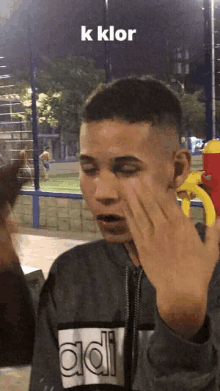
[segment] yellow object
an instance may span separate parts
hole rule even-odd
[[[197,185],[202,184],[202,180],[201,178],[203,174],[203,172],[196,171],[192,171],[188,176],[185,182],[179,187],[177,191],[186,191],[188,196],[192,193],[194,193],[202,202],[204,206],[206,214],[206,225],[210,227],[214,225],[215,221],[215,211],[214,206],[211,199],[208,195],[202,188]],[[182,200],[182,205],[181,205],[183,213],[188,217],[190,216],[190,202],[187,197]],[[208,152],[211,153],[218,153],[216,152]],[[216,141],[218,140],[214,140],[212,141]]]
[[[220,153],[220,140],[218,140],[212,139],[214,140],[210,140],[205,146],[204,151],[203,149],[203,154],[206,153],[214,153],[212,154]]]

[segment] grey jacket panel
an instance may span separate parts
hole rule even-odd
[[[38,321],[30,391],[91,390],[111,390],[124,389],[144,391],[186,391],[218,390],[219,367],[220,319],[220,267],[217,263],[209,289],[208,306],[206,322],[193,341],[186,341],[170,330],[160,317],[156,307],[155,290],[145,274],[141,280],[140,295],[140,306],[137,325],[137,364],[133,378],[131,374],[133,364],[129,357],[129,346],[133,342],[134,292],[138,269],[130,260],[123,245],[110,243],[102,240],[76,247],[61,255],[52,266],[49,276],[42,290],[38,315]],[[126,295],[125,282],[126,267],[130,272],[129,301]],[[126,327],[127,306],[130,310],[129,322]],[[125,379],[130,379],[132,384],[125,388],[130,383]]]

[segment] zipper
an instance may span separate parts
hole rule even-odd
[[[130,283],[130,271],[128,266],[126,266],[125,283],[125,325],[124,346],[124,375],[125,389],[126,391],[130,391],[131,390],[131,386],[130,369],[132,360],[131,359],[131,350],[130,329],[130,318],[131,320],[130,311],[131,307],[130,306],[130,295],[129,291]]]
[[[143,275],[143,268],[134,271],[132,277],[128,266],[126,267],[125,286],[125,297],[126,301],[125,306],[125,328],[124,351],[124,360],[125,382],[125,389],[131,391],[137,365],[138,353],[138,335],[137,331],[139,318],[140,292],[142,275]]]
[[[135,295],[134,308],[133,333],[132,337],[133,341],[132,346],[132,369],[131,374],[132,384],[133,382],[137,366],[138,356],[138,329],[137,331],[139,319],[140,299],[140,295],[141,281],[143,273],[143,268],[139,269],[141,270],[135,271]]]

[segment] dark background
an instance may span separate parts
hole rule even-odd
[[[162,79],[169,78],[174,72],[176,49],[181,47],[183,51],[188,48],[190,57],[190,76],[193,83],[203,84],[202,78],[204,71],[204,51],[203,47],[204,35],[204,23],[202,5],[202,0],[121,0],[109,0],[109,25],[114,25],[115,29],[137,29],[133,42],[124,41],[120,42],[115,41],[110,43],[113,77],[119,77],[131,74],[150,74]],[[103,19],[104,11],[104,0],[34,0],[32,1],[24,0],[17,9],[12,5],[10,16],[2,28],[3,35],[3,51],[11,68],[22,69],[29,64],[28,36],[28,24],[30,24],[34,34],[34,51],[38,57],[38,63],[43,56],[64,58],[69,55],[82,56],[95,59],[98,68],[104,68],[104,43],[95,41],[91,42],[82,42],[80,37],[81,25],[86,25],[87,28],[96,29],[98,25],[104,25]],[[216,43],[218,40],[218,13],[220,18],[220,11],[217,6],[216,11]]]

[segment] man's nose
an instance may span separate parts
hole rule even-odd
[[[117,189],[117,178],[115,178],[114,174],[107,174],[103,173],[95,180],[96,184],[96,189],[95,196],[96,200],[97,200],[104,203],[111,203],[117,201],[119,198],[119,193]]]

